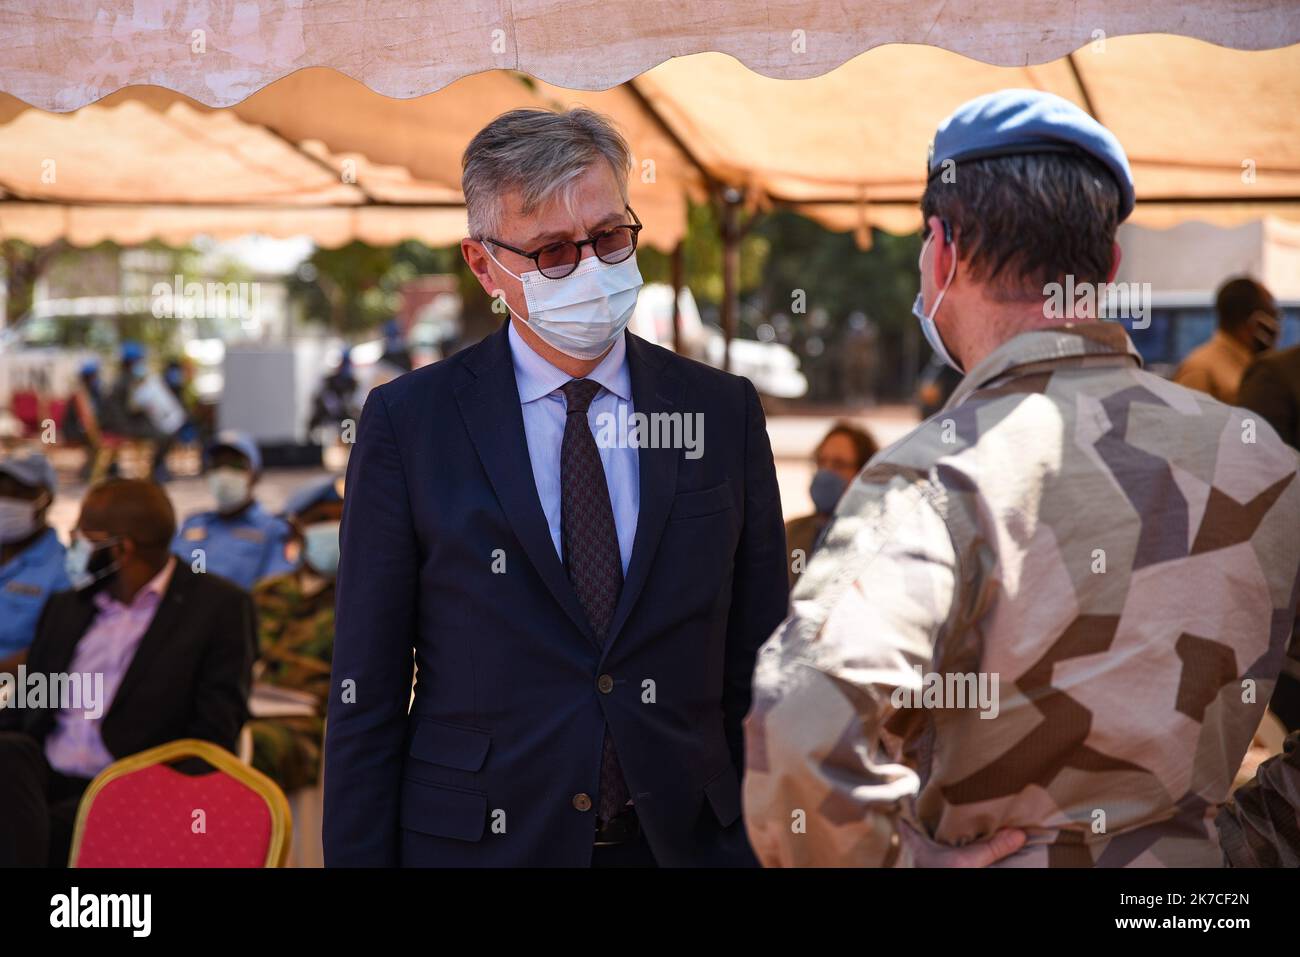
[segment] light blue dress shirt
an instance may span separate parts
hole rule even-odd
[[[639,511],[639,453],[626,439],[632,427],[633,402],[624,337],[620,337],[595,369],[585,377],[602,385],[588,410],[588,423],[597,442],[610,496],[625,577],[629,566]],[[572,377],[543,359],[519,336],[511,320],[508,336],[521,405],[527,445],[535,484],[557,554],[563,562],[561,531],[561,449],[568,407],[561,387]]]

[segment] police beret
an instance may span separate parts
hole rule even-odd
[[[344,476],[336,476],[323,480],[315,480],[299,488],[290,496],[283,509],[283,515],[288,518],[295,518],[318,504],[343,501]]]
[[[1121,193],[1119,220],[1125,220],[1136,205],[1132,173],[1125,152],[1115,135],[1082,109],[1062,97],[1035,90],[1007,89],[975,98],[962,105],[939,126],[930,149],[928,176],[931,180],[943,172],[948,161],[956,163],[1015,154],[1050,152],[1074,152],[1090,155],[1103,164],[1115,178]]]

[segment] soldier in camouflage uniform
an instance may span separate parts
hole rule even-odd
[[[288,502],[285,515],[293,529],[293,541],[303,556],[299,567],[292,572],[264,580],[253,589],[260,627],[260,654],[256,682],[314,697],[317,711],[310,715],[257,718],[250,722],[253,741],[253,766],[275,780],[286,792],[315,785],[319,779],[325,712],[334,639],[334,580],[338,555],[338,529],[342,511],[342,479],[332,479],[305,487]]]
[[[1222,866],[1216,819],[1269,698],[1291,636],[1300,582],[1300,461],[1262,419],[1146,373],[1122,323],[1093,320],[1085,298],[1067,323],[1045,304],[1051,281],[1105,284],[1119,263],[1114,231],[1134,206],[1131,176],[1119,142],[1079,108],[1046,93],[1007,91],[966,104],[939,131],[923,206],[927,227],[918,315],[935,350],[968,374],[942,411],[870,462],[841,500],[823,544],[792,595],[792,614],[760,652],[747,731],[745,818],[756,853],[768,865],[905,865],[914,862],[908,827],[938,847],[965,848],[998,838],[1009,866]],[[1295,828],[1295,771],[1278,760],[1266,766],[1267,794],[1242,793],[1219,826],[1238,830],[1225,845],[1269,845],[1276,829]],[[1024,846],[1000,838],[1023,830]]]

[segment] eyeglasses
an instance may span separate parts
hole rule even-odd
[[[531,252],[520,249],[491,238],[482,240],[532,260],[541,274],[550,279],[561,279],[573,273],[580,263],[584,247],[590,245],[599,261],[612,265],[625,261],[635,252],[642,225],[631,207],[625,208],[635,222],[630,225],[622,225],[604,230],[581,241],[563,241],[550,244]]]

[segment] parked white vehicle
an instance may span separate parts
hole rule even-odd
[[[760,393],[778,398],[791,399],[802,397],[807,391],[807,379],[799,370],[799,358],[787,347],[779,343],[735,338],[731,342],[730,371],[750,379]],[[674,349],[672,310],[672,287],[666,284],[652,283],[642,287],[630,328],[636,334],[668,349]],[[723,366],[725,342],[721,331],[703,323],[691,291],[683,286],[677,299],[684,354],[718,368]]]

